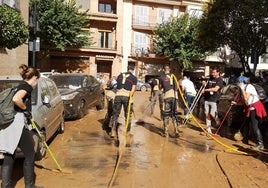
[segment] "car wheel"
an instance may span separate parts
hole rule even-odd
[[[85,103],[84,101],[81,101],[77,108],[78,119],[79,119],[84,117],[84,113]]]
[[[140,90],[143,92],[147,91],[147,90],[146,86],[141,86]]]
[[[96,107],[97,110],[101,110],[104,109],[105,104],[105,100],[104,95],[101,95],[101,103],[98,105]]]
[[[65,122],[63,117],[65,116],[63,115],[62,114],[60,125],[58,131],[58,133],[62,134],[63,132],[64,134],[65,128]]]
[[[45,134],[44,132],[40,132],[41,134],[41,138],[36,131],[33,131],[33,138],[35,145],[35,160],[38,161],[44,158],[46,154],[46,149],[47,149],[44,143],[46,138]]]

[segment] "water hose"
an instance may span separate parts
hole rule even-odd
[[[213,134],[209,134],[197,120],[197,119],[192,113],[191,111],[190,114],[193,118],[193,119],[196,123],[202,130],[202,131],[206,133],[207,136],[211,138],[216,142],[222,146],[226,148],[231,151],[241,154],[246,155],[248,155],[248,153],[240,151],[236,148],[229,146],[226,144],[225,144],[216,138],[211,135]],[[187,103],[184,98],[178,81],[175,75],[173,73],[172,75],[174,78],[177,85],[177,87],[179,91],[179,92],[184,104],[188,110],[188,111],[190,110],[187,104]]]
[[[127,136],[130,136],[126,133],[128,133],[129,124],[130,118],[131,108],[133,101],[133,94],[134,93],[130,92],[128,104],[127,115],[125,123],[126,123],[126,129],[124,139],[124,145],[122,148],[120,153],[120,151],[118,147],[118,152],[116,162],[113,173],[111,179],[108,184],[108,188],[112,187],[114,182],[115,177],[117,173],[118,168],[123,154],[124,148],[126,145]]]

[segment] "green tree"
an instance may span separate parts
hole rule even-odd
[[[5,5],[1,5],[0,8],[0,47],[3,48],[13,49],[23,44],[28,39],[29,35],[28,28],[25,23],[21,15],[15,10]]]
[[[68,47],[73,47],[90,46],[92,43],[92,38],[90,38],[90,34],[88,31],[84,31],[83,28],[88,28],[89,26],[87,19],[87,12],[79,12],[79,7],[76,6],[75,0],[71,0],[67,2],[63,0],[31,0],[31,6],[32,8],[36,2],[37,4],[38,18],[40,27],[40,31],[36,34],[40,36],[43,44],[53,46],[63,51]]]
[[[203,15],[200,21],[199,34],[199,43],[201,48],[205,51],[215,51],[219,47],[228,44],[232,50],[234,50],[238,55],[243,66],[244,70],[250,72],[249,64],[248,60],[251,55],[255,53],[259,55],[264,54],[267,44],[267,31],[265,31],[265,27],[267,27],[268,17],[268,8],[267,0],[216,0],[215,2],[208,5],[207,9]]]
[[[154,31],[154,35],[153,39],[155,52],[159,55],[162,55],[166,57],[171,61],[177,61],[182,68],[191,68],[192,66],[191,60],[201,58],[202,56],[198,47],[197,42],[197,38],[199,19],[195,17],[192,17],[187,14],[180,17],[172,17],[170,21],[166,23],[159,25]]]

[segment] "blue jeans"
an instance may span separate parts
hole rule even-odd
[[[190,94],[186,93],[185,95],[186,101],[188,105],[189,109],[190,109],[193,103],[195,96],[194,96]],[[184,110],[184,115],[187,115],[188,111],[188,110],[186,107]]]

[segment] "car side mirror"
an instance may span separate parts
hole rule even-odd
[[[49,95],[45,95],[43,99],[43,104],[49,104],[50,102],[50,96]]]

